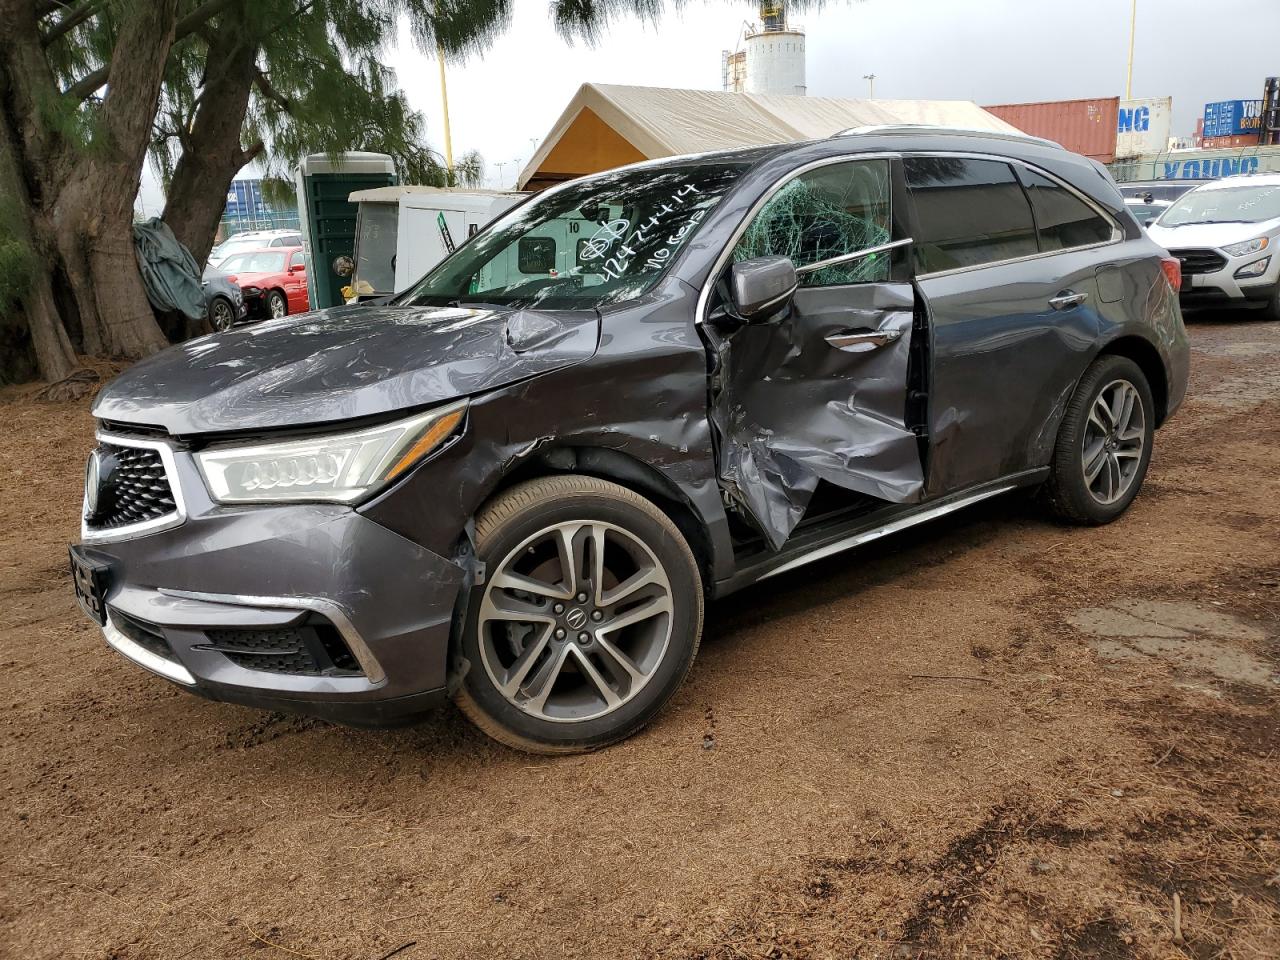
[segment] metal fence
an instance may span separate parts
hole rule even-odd
[[[218,243],[237,234],[252,230],[287,229],[299,229],[300,223],[297,211],[278,212],[274,211],[267,211],[263,214],[250,217],[224,217],[219,223],[217,235]]]

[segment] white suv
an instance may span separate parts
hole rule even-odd
[[[1280,175],[1229,178],[1208,183],[1183,195],[1148,227],[1149,235],[1181,261],[1183,277],[1181,297],[1183,307],[1247,307],[1265,310],[1270,319],[1280,320]]]
[[[299,230],[277,229],[269,230],[248,231],[235,234],[213,249],[208,259],[208,265],[216,267],[234,254],[270,247],[291,247],[302,246],[302,238]]]

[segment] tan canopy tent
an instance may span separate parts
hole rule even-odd
[[[972,129],[1017,132],[1015,128],[970,101],[906,100],[861,100],[597,84],[583,84],[519,176],[519,188],[536,190],[573,178],[648,159],[764,144],[819,139],[851,127],[899,123],[925,123]]]

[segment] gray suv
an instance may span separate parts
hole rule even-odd
[[[1184,399],[1189,351],[1178,304],[1179,266],[1145,236],[1102,167],[1042,140],[936,129],[874,128],[817,141],[662,160],[567,182],[530,199],[478,233],[412,288],[384,304],[328,309],[191,341],[133,366],[97,397],[98,443],[88,463],[81,543],[71,548],[76,593],[115,649],[149,670],[209,698],[371,725],[411,721],[451,696],[470,719],[503,743],[540,753],[594,749],[633,733],[659,711],[689,671],[699,644],[705,602],[985,499],[1031,487],[1066,521],[1095,525],[1118,518],[1140,491],[1156,430]]]

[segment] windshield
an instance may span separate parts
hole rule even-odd
[[[648,291],[706,216],[750,164],[717,162],[630,170],[598,176],[554,190],[511,211],[448,258],[394,302],[407,306],[481,303],[510,306],[582,309],[634,299]]]
[[[1158,220],[1158,226],[1170,227],[1194,224],[1227,223],[1258,223],[1280,217],[1280,185],[1242,185],[1230,188],[1194,190],[1180,197]]]
[[[218,266],[223,273],[252,273],[283,272],[285,262],[285,253],[259,252],[236,254],[226,259]]]
[[[238,252],[256,249],[266,244],[259,239],[246,238],[240,239],[233,237],[212,249],[211,256],[224,258]]]

